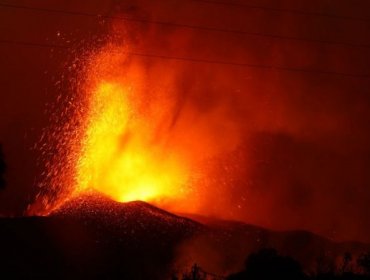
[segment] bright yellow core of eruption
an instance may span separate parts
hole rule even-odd
[[[188,179],[186,169],[182,161],[164,144],[166,141],[156,139],[155,134],[156,129],[155,125],[159,120],[154,117],[159,114],[154,114],[144,117],[138,117],[130,101],[131,92],[118,83],[103,82],[91,93],[82,148],[76,168],[77,191],[82,191],[93,189],[101,192],[120,202],[139,200],[154,202],[164,202],[169,199],[173,200],[184,196],[184,185]]]

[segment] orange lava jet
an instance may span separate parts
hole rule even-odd
[[[148,63],[146,58],[134,58],[127,54],[127,48],[113,43],[109,43],[83,60],[83,68],[74,82],[73,98],[66,99],[67,106],[57,106],[64,108],[52,130],[47,132],[42,147],[42,154],[54,156],[46,161],[40,193],[27,213],[34,214],[46,214],[61,205],[68,199],[90,191],[98,191],[120,202],[139,200],[150,202],[169,211],[195,213],[204,206],[204,201],[218,194],[210,188],[210,162],[221,154],[232,151],[237,146],[238,138],[234,125],[228,120],[224,105],[220,106],[214,105],[206,110],[195,103],[191,96],[187,98],[178,83],[183,79],[184,66],[175,61],[163,63]],[[61,116],[67,116],[65,121]]]
[[[171,123],[175,101],[168,93],[144,93],[149,87],[143,85],[144,70],[139,64],[135,65],[127,62],[128,58],[123,49],[113,46],[107,46],[92,58],[87,74],[86,94],[87,111],[85,115],[80,150],[77,154],[75,169],[75,179],[76,187],[73,193],[80,193],[84,191],[93,189],[105,194],[117,201],[124,202],[135,200],[141,200],[162,205],[177,204],[192,191],[189,185],[191,179],[189,161],[184,150],[173,143]]]
[[[189,171],[185,161],[170,149],[166,149],[166,139],[155,139],[157,126],[161,123],[161,115],[156,112],[149,112],[151,118],[138,116],[135,107],[131,102],[135,91],[116,82],[101,81],[97,86],[90,97],[86,131],[83,141],[83,148],[78,160],[76,174],[78,191],[92,188],[110,196],[115,200],[123,202],[135,200],[151,201],[153,202],[170,198],[175,199],[185,195],[185,185],[189,178]]]

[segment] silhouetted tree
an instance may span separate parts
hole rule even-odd
[[[370,275],[370,252],[368,252],[363,254],[358,258],[357,263],[364,271],[366,274]]]
[[[342,273],[351,272],[352,268],[351,270],[352,254],[348,252],[345,252],[343,256],[343,258],[341,270]]]
[[[204,280],[206,279],[206,275],[197,264],[194,264],[191,269],[190,272],[185,272],[182,277],[182,280]]]
[[[0,189],[5,187],[6,181],[5,183],[4,174],[6,170],[6,166],[3,153],[2,151],[2,147],[0,144]]]
[[[329,255],[328,255],[324,252],[322,252],[316,259],[316,271],[317,275],[334,275],[336,270],[336,267],[334,259]]]
[[[226,279],[233,280],[249,279],[253,280],[255,279],[262,280],[281,279],[288,280],[296,280],[305,279],[305,276],[303,272],[299,263],[292,258],[287,256],[282,256],[278,254],[276,250],[272,249],[263,249],[258,252],[253,254],[252,254],[247,258],[244,271],[230,276]]]

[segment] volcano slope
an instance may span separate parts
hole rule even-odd
[[[0,218],[0,234],[1,258],[0,267],[1,275],[9,275],[11,279],[21,278],[76,279],[168,279],[174,270],[181,270],[194,263],[198,263],[202,268],[210,272],[222,275],[236,271],[242,267],[246,256],[252,252],[264,247],[272,247],[299,260],[305,268],[312,267],[315,260],[323,255],[335,258],[348,250],[355,254],[370,249],[367,245],[356,243],[334,243],[324,238],[305,231],[277,232],[237,222],[214,220],[197,217],[187,218],[175,215],[143,202],[119,203],[101,195],[89,193],[71,200],[47,217]]]

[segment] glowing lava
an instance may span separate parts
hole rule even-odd
[[[144,116],[138,116],[135,106],[131,103],[133,99],[133,90],[114,82],[101,81],[96,87],[89,99],[89,105],[86,123],[86,130],[83,141],[82,150],[78,160],[76,174],[77,190],[81,191],[92,188],[101,192],[120,202],[139,200],[155,202],[169,198],[175,199],[184,193],[184,186],[188,179],[188,171],[185,164],[170,150],[165,148],[162,142],[154,138],[159,119],[154,117],[148,118]]]

